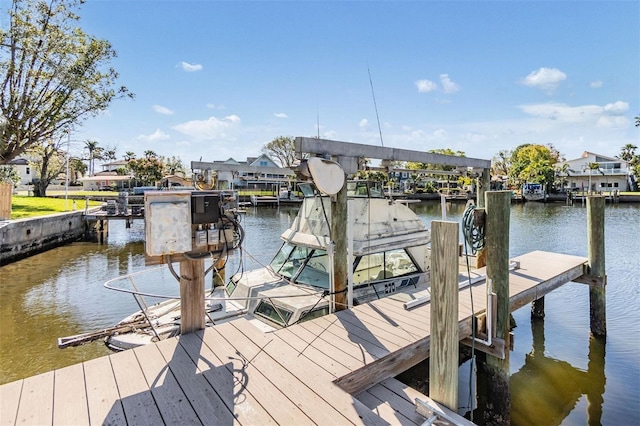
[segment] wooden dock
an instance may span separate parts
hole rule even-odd
[[[428,357],[430,344],[430,305],[423,304],[409,310],[404,309],[404,302],[423,294],[410,292],[398,294],[271,333],[262,333],[244,318],[187,335],[85,362],[0,386],[0,424],[241,424],[420,424],[427,419],[415,412],[415,398],[425,397],[392,378]],[[537,251],[517,257],[521,268],[510,272],[510,307],[512,311],[583,275],[587,258]],[[459,340],[470,336],[472,314],[469,288],[459,291]],[[472,285],[474,309],[477,315],[485,310],[485,284]]]

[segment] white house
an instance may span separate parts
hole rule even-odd
[[[8,164],[16,167],[16,169],[20,177],[19,185],[26,185],[32,183],[34,176],[32,168],[29,163],[27,159],[19,157],[10,161]]]
[[[606,156],[585,151],[580,158],[566,161],[556,165],[557,169],[563,171],[559,174],[564,177],[564,189],[571,190],[581,190],[597,192],[622,191],[628,191],[630,186],[630,170],[628,162],[617,158]],[[591,169],[590,165],[597,165],[599,167]]]
[[[291,180],[291,170],[279,167],[266,153],[258,157],[248,157],[246,162],[239,162],[232,158],[225,161],[215,161],[212,163],[200,163],[208,165],[205,168],[216,173],[215,179],[217,188],[222,189],[234,188],[235,189],[271,189],[275,185],[280,185]],[[206,170],[202,170],[198,172],[206,172]]]

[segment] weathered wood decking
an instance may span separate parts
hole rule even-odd
[[[429,303],[405,311],[402,303],[418,294],[393,296],[271,333],[263,334],[244,318],[177,338],[96,359],[0,386],[0,424],[239,424],[419,424],[425,420],[410,409],[418,393],[391,378],[429,356]],[[519,257],[521,268],[510,273],[511,310],[517,309],[565,283],[582,275],[585,258],[544,252],[533,252]],[[462,289],[459,300],[459,339],[469,336],[471,312],[469,289]],[[472,287],[476,314],[485,310],[485,285],[477,284]]]

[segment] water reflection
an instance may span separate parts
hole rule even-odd
[[[560,425],[574,409],[582,396],[586,396],[588,404],[588,425],[601,425],[603,397],[605,389],[605,340],[591,337],[589,342],[588,363],[587,371],[582,370],[563,360],[556,359],[547,355],[545,349],[544,319],[531,319],[531,326],[533,345],[531,352],[526,355],[524,365],[515,373],[511,375],[510,382],[512,397],[511,422],[515,425]]]

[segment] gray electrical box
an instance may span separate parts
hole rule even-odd
[[[202,224],[215,223],[220,220],[221,211],[220,195],[218,194],[206,191],[192,192],[191,201],[192,224]]]

